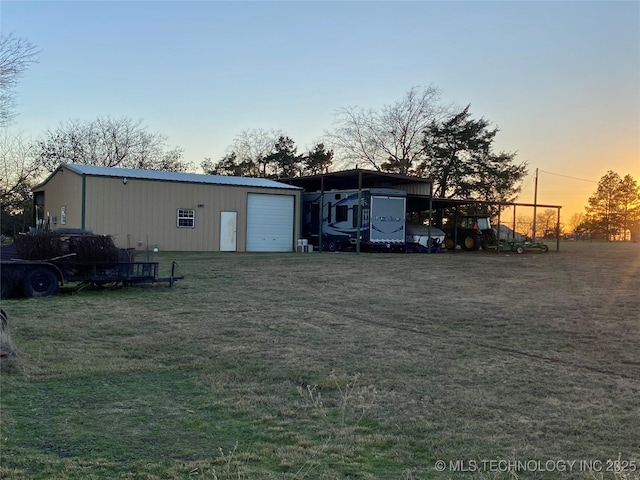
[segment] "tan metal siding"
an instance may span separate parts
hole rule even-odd
[[[86,227],[95,233],[112,235],[117,245],[124,248],[137,248],[156,247],[165,251],[219,251],[220,211],[234,211],[238,213],[237,251],[246,251],[246,217],[248,193],[260,193],[293,195],[295,199],[296,217],[294,221],[297,239],[299,235],[299,224],[297,217],[300,210],[300,193],[295,191],[247,187],[198,184],[129,179],[125,185],[121,178],[101,177],[86,177]],[[195,209],[195,228],[176,228],[177,209]]]
[[[82,177],[74,172],[62,169],[37,191],[44,192],[45,205],[44,208],[45,212],[52,216],[57,216],[57,223],[51,224],[51,228],[81,228],[81,224],[82,218],[81,214],[82,202]],[[62,225],[60,221],[61,206],[65,206],[66,214],[66,224]]]
[[[294,196],[295,209],[294,238],[299,238],[301,202],[300,191],[253,187],[231,186],[133,179],[128,178],[125,185],[122,178],[94,176],[87,175],[85,195],[85,227],[95,233],[112,235],[118,247],[143,249],[156,246],[165,251],[218,251],[220,234],[220,211],[237,211],[237,251],[246,251],[246,232],[247,198],[249,193],[262,193]],[[51,227],[82,228],[83,176],[62,168],[37,190],[45,194],[45,212],[58,217],[58,222]],[[181,208],[195,210],[195,228],[177,228],[176,223],[177,210]],[[66,225],[60,225],[60,208],[66,205]]]

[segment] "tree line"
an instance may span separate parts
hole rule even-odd
[[[343,108],[336,113],[335,129],[325,132],[326,140],[304,154],[298,154],[294,140],[279,131],[248,130],[236,137],[225,156],[217,162],[208,157],[201,165],[204,172],[227,175],[245,175],[275,178],[291,177],[328,172],[336,162],[345,168],[368,168],[384,172],[432,178],[434,185],[434,196],[450,198],[474,198],[485,200],[510,202],[520,190],[520,183],[527,173],[526,162],[516,163],[516,152],[494,152],[494,141],[499,130],[484,118],[473,119],[469,105],[462,108],[439,103],[439,91],[433,87],[424,88],[413,87],[400,100],[377,110],[366,110],[356,107]]]
[[[432,87],[413,87],[397,101],[377,109],[346,107],[336,111],[334,129],[324,132],[325,139],[301,154],[294,140],[283,131],[254,129],[244,131],[234,138],[221,159],[205,158],[198,167],[206,174],[262,177],[276,179],[329,172],[333,168],[368,168],[384,172],[432,178],[435,197],[472,198],[490,201],[513,202],[527,173],[527,162],[516,162],[516,152],[495,151],[494,142],[499,130],[484,118],[473,118],[469,106],[442,105],[439,89]],[[91,121],[70,120],[61,122],[57,128],[48,130],[35,141],[26,141],[20,134],[12,134],[7,127],[16,116],[15,86],[29,65],[37,61],[38,50],[28,42],[10,35],[0,36],[0,124],[3,128],[0,143],[3,170],[0,186],[3,231],[21,230],[29,224],[31,217],[30,191],[37,181],[64,162],[114,167],[174,171],[196,171],[196,166],[183,158],[184,152],[180,147],[170,147],[164,134],[150,132],[140,119],[100,117]],[[630,176],[619,178],[610,171],[589,203],[588,211],[579,228],[610,232],[628,229],[638,222],[637,185]]]
[[[277,130],[267,131],[259,129],[252,129],[243,132],[235,138],[226,155],[218,163],[207,157],[201,164],[201,168],[206,174],[261,177],[277,179],[294,177],[304,175],[312,175],[328,172],[332,164],[334,155],[333,150],[328,150],[323,143],[318,143],[314,148],[303,154],[298,154],[298,148],[293,140],[283,132]]]
[[[558,231],[558,212],[554,209],[544,209],[536,214],[537,233],[541,237],[553,237],[574,234],[581,238],[609,240],[630,240],[632,230],[640,230],[640,187],[635,179],[629,173],[623,177],[610,169],[599,181],[596,189],[589,198],[584,213],[576,212],[564,222],[560,222],[560,227]],[[516,221],[516,227],[517,231],[527,234],[532,230],[533,218],[525,215],[519,215]]]

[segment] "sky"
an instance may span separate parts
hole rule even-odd
[[[0,2],[0,29],[26,39],[41,50],[38,63],[29,67],[16,89],[19,115],[11,128],[35,139],[69,120],[93,120],[99,116],[139,120],[151,131],[167,136],[167,147],[182,147],[185,159],[199,165],[204,158],[221,159],[236,136],[249,129],[282,130],[295,141],[300,153],[314,147],[334,125],[336,111],[347,106],[376,110],[400,100],[411,87],[438,87],[444,104],[469,105],[473,118],[484,117],[500,130],[494,143],[495,151],[517,152],[516,161],[528,163],[529,172],[518,201],[532,204],[534,198],[535,172],[538,168],[538,203],[563,206],[562,217],[583,211],[600,178],[610,170],[640,180],[640,2],[411,1],[318,1],[192,1],[66,1],[4,1]]]

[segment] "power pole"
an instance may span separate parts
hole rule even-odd
[[[536,242],[536,229],[537,205],[538,183],[538,168],[536,168],[535,180],[534,199],[533,215],[532,238],[532,242]]]

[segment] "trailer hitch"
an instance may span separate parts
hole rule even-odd
[[[175,275],[175,270],[178,265],[177,261],[172,261],[171,274],[169,277],[158,278],[157,281],[160,282],[167,282],[169,283],[169,287],[172,287],[175,281],[178,280],[184,279],[184,275]]]

